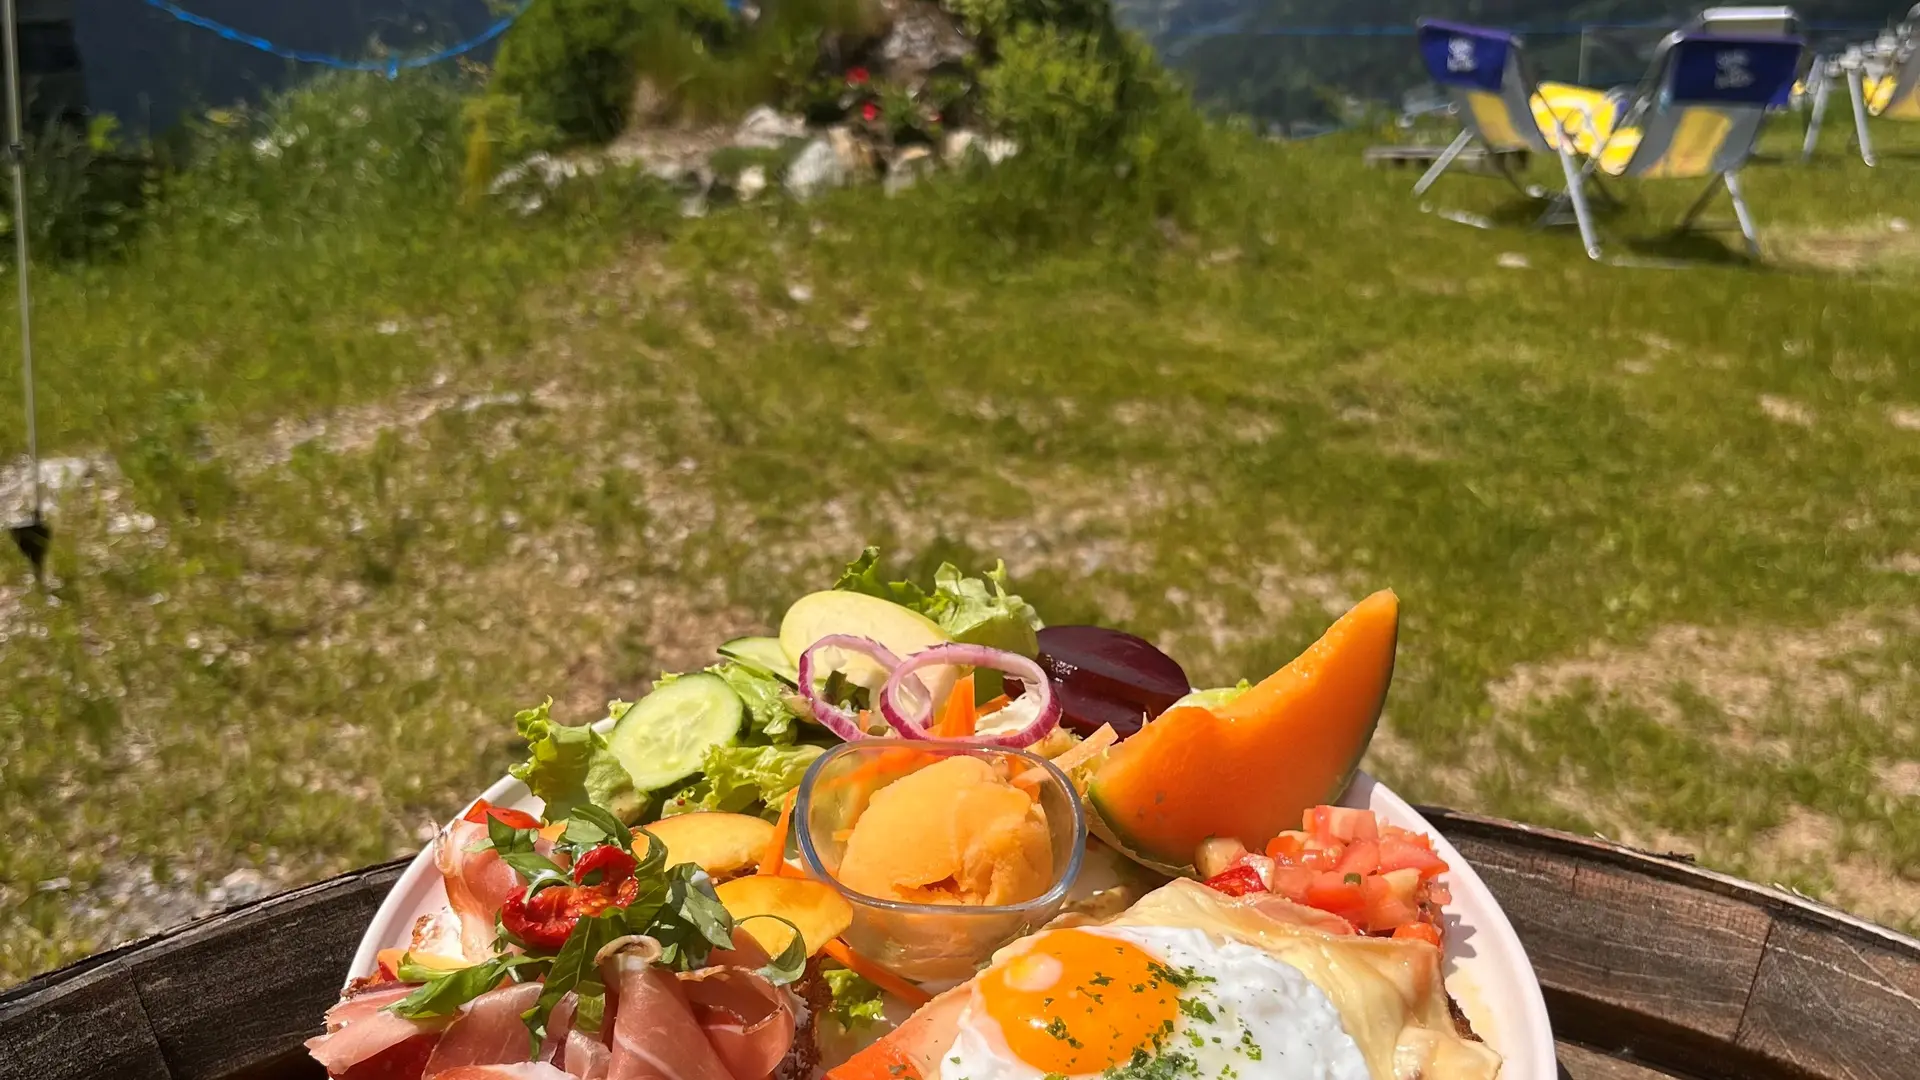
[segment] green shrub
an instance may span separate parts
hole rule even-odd
[[[1068,31],[1106,31],[1114,26],[1109,0],[946,0],[944,6],[958,16],[971,34],[988,39],[990,45],[1021,26],[1049,26]]]
[[[112,117],[98,117],[85,133],[63,125],[51,125],[28,142],[23,168],[28,208],[28,238],[35,257],[64,261],[117,256],[135,241],[156,175],[152,162],[143,154],[127,152],[119,144]],[[10,240],[14,224],[10,171],[0,172],[0,233]]]
[[[1018,154],[985,179],[976,206],[997,232],[1025,238],[1055,236],[1082,228],[1090,218],[1183,216],[1213,172],[1206,125],[1188,96],[1140,38],[1109,27],[1103,31],[1071,30],[1032,22],[1016,26],[998,42],[998,62],[981,72],[982,109],[992,129],[1018,143]]]
[[[196,122],[181,136],[185,144],[163,186],[164,216],[175,228],[174,237],[206,236],[214,240],[265,226],[272,232],[355,218],[374,219],[384,212],[426,205],[446,205],[458,187],[463,103],[473,81],[442,71],[418,71],[391,81],[378,74],[329,72],[248,110],[215,110]]]
[[[739,21],[721,0],[547,0],[531,9],[504,39],[496,65],[494,90],[520,98],[526,117],[571,139],[602,142],[616,136],[627,124],[639,81],[644,76],[662,99],[664,111],[676,117],[711,119],[731,117],[758,103],[794,106],[803,96],[819,64],[821,35],[857,29],[872,17],[864,0],[795,0],[771,6],[750,26]]]

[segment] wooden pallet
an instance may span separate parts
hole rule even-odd
[[[1363,154],[1363,160],[1370,168],[1428,168],[1444,151],[1444,147],[1427,145],[1384,145],[1367,148]],[[1454,167],[1483,175],[1500,176],[1503,168],[1516,173],[1525,169],[1529,156],[1527,150],[1507,150],[1491,152],[1481,147],[1469,147],[1454,160]]]

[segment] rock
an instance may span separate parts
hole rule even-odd
[[[790,140],[804,139],[808,134],[804,120],[798,117],[784,115],[765,105],[752,109],[735,131],[731,141],[734,146],[756,149],[775,149]]]
[[[829,138],[817,137],[808,143],[788,167],[783,186],[793,198],[804,201],[824,191],[846,185],[850,172]]]
[[[659,89],[650,78],[642,77],[637,79],[626,119],[628,130],[658,126],[670,119],[674,110],[674,102],[671,95]]]
[[[922,177],[931,173],[937,164],[930,147],[922,145],[910,145],[899,150],[888,162],[883,188],[886,194],[891,195],[912,186]]]
[[[970,130],[958,129],[946,133],[943,139],[941,153],[942,158],[950,163],[957,163],[965,159],[966,155],[976,149],[978,136]]]
[[[871,173],[875,167],[875,157],[872,145],[845,126],[837,126],[827,130],[827,136],[832,149],[851,178],[863,176]]]
[[[768,184],[764,167],[755,165],[742,170],[735,182],[735,190],[741,202],[751,202],[767,188]]]
[[[274,890],[265,876],[256,870],[240,869],[227,874],[208,894],[208,901],[216,907],[227,907],[248,903],[270,894]]]
[[[1496,257],[1496,265],[1502,268],[1511,269],[1527,269],[1530,265],[1530,261],[1524,254],[1513,252],[1505,252]]]
[[[1016,141],[1002,137],[988,137],[981,142],[981,150],[990,164],[998,165],[1016,155],[1020,149]]]
[[[975,44],[959,29],[952,17],[940,5],[929,0],[909,0],[894,10],[892,23],[877,50],[879,66],[887,78],[912,87],[922,84],[930,73],[945,66],[962,64],[976,52]]]

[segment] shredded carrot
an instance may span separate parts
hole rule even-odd
[[[977,707],[977,718],[983,718],[1005,708],[1011,703],[1011,699],[1004,693]]]
[[[839,937],[828,941],[823,950],[828,956],[916,1009],[933,999],[927,992],[884,967],[855,952]]]
[[[789,791],[784,799],[782,809],[774,830],[761,857],[757,873],[768,876],[780,876],[786,867],[785,853],[791,826],[791,819],[797,791]]]
[[[942,713],[934,728],[934,734],[941,738],[955,739],[973,736],[977,727],[977,714],[974,701],[975,693],[974,675],[969,674],[957,680],[949,695]]]
[[[1117,732],[1109,725],[1104,725],[1093,734],[1052,759],[1052,763],[1063,772],[1071,775],[1073,770],[1086,763],[1118,741]],[[1044,769],[1036,766],[1026,770],[1011,781],[1014,785],[1027,793],[1037,801],[1040,787],[1047,774]]]

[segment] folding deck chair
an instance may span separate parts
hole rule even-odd
[[[1435,19],[1422,19],[1416,33],[1427,72],[1451,100],[1464,128],[1414,186],[1413,195],[1422,196],[1476,141],[1492,155],[1523,149],[1558,157],[1567,187],[1554,195],[1541,223],[1557,222],[1569,208],[1590,251],[1597,250],[1596,234],[1580,177],[1575,138],[1612,126],[1612,102],[1581,88],[1536,82],[1525,68],[1521,38],[1509,32]],[[1499,172],[1526,196],[1536,197],[1500,163]]]
[[[1903,120],[1920,120],[1920,4],[1916,4],[1898,27],[1869,44],[1857,45],[1836,56],[1817,59],[1809,79],[1812,104],[1802,159],[1810,159],[1816,148],[1821,126],[1835,80],[1845,82],[1851,101],[1858,145],[1864,162],[1870,167],[1878,165],[1868,129],[1869,117]]]
[[[1797,12],[1791,6],[1723,6],[1704,9],[1679,29],[1683,32],[1712,34],[1737,37],[1801,37],[1802,24]],[[1790,82],[1782,88],[1768,107],[1775,109],[1785,109],[1791,104],[1795,84]]]
[[[1756,231],[1739,183],[1739,170],[1751,156],[1766,112],[1796,80],[1804,45],[1796,36],[1736,36],[1680,31],[1669,35],[1658,46],[1648,75],[1623,113],[1619,125],[1600,134],[1574,184],[1597,174],[1638,179],[1709,179],[1709,183],[1674,231],[1690,229],[1723,185],[1730,198],[1738,227],[1752,256],[1760,256]],[[1600,258],[1598,244],[1589,244],[1589,256]]]

